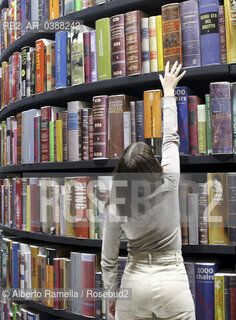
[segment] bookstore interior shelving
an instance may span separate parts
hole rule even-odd
[[[38,108],[46,105],[65,106],[67,102],[74,100],[90,100],[93,96],[101,94],[116,94],[123,93],[141,95],[144,90],[160,87],[158,72],[153,73],[122,77],[90,83],[86,83],[43,93],[31,96],[12,103],[0,111],[0,122],[11,115],[27,110],[33,107]],[[14,176],[14,174],[20,177],[53,176],[68,176],[88,173],[107,173],[112,172],[118,160],[116,159],[110,159],[106,160],[93,160],[73,162],[24,164],[18,165],[12,165],[0,168],[0,176]],[[169,0],[161,1],[159,6],[156,6],[156,0],[116,0],[102,5],[89,8],[74,12],[65,17],[59,18],[55,20],[80,20],[90,26],[94,26],[95,20],[105,17],[109,17],[113,15],[139,9],[149,13],[159,14],[161,6],[168,3],[175,2]],[[213,81],[236,81],[236,65],[223,64],[219,65],[211,65],[186,69],[187,71],[186,75],[180,85],[186,85],[193,86],[200,95],[208,92],[208,84]],[[224,154],[222,155],[197,155],[195,156],[181,155],[181,172],[236,172],[236,154]],[[63,245],[72,247],[90,249],[99,252],[102,244],[101,240],[83,239],[57,236],[42,233],[21,231],[0,225],[3,235],[16,236],[22,239],[27,239]],[[183,245],[183,254],[187,256],[221,256],[236,263],[236,246],[232,245]],[[55,34],[51,33],[32,32],[26,34],[11,44],[6,49],[0,56],[0,63],[8,59],[13,52],[18,51],[24,46],[29,46],[34,44],[35,40],[43,37],[53,39]],[[27,301],[27,305],[39,311],[50,315],[67,319],[83,320],[88,318],[68,312],[54,309],[33,301]],[[123,254],[126,253],[127,245],[127,241],[121,241],[120,249]],[[8,6],[8,0],[3,0],[0,4],[0,10]],[[155,10],[152,9],[155,4]]]

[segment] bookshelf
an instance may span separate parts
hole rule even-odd
[[[32,108],[38,108],[47,105],[64,107],[67,102],[74,100],[86,100],[91,101],[93,96],[109,94],[128,94],[142,97],[143,91],[149,89],[156,89],[161,87],[159,79],[159,72],[116,78],[58,89],[36,95],[12,103],[0,111],[0,122],[10,116]],[[89,172],[106,174],[112,172],[118,161],[117,159],[91,160],[87,161],[42,163],[13,165],[0,168],[0,176],[41,177],[56,177],[85,175]],[[174,3],[174,0],[164,0],[158,3],[154,0],[117,0],[108,3],[74,12],[66,16],[54,20],[63,21],[78,20],[89,26],[94,27],[96,20],[117,14],[139,9],[151,15],[161,14],[161,6],[165,4]],[[179,85],[187,85],[194,88],[197,94],[202,97],[209,92],[209,83],[219,81],[236,81],[236,65],[222,64],[211,65],[186,69],[187,73]],[[236,154],[225,154],[221,155],[201,155],[193,156],[185,155],[180,157],[181,172],[203,173],[210,172],[236,172]],[[50,244],[59,244],[63,246],[69,246],[78,250],[85,250],[97,252],[101,252],[102,240],[84,239],[51,235],[46,233],[30,232],[13,229],[0,224],[0,228],[4,236],[14,236],[24,239]],[[221,258],[236,264],[236,246],[230,245],[182,245],[182,251],[184,255],[209,257],[221,256]],[[0,56],[0,63],[8,59],[13,52],[18,51],[23,47],[34,45],[35,40],[42,38],[54,39],[55,34],[44,32],[29,32],[8,46]],[[27,306],[31,307],[38,311],[49,315],[66,319],[85,320],[89,318],[62,310],[56,310],[45,305],[32,301],[26,301]],[[120,246],[121,253],[127,253],[127,241],[122,240]],[[8,0],[3,0],[0,4],[0,10],[8,6]],[[160,157],[156,158],[160,161]]]
[[[0,229],[5,233],[9,235],[17,236],[21,238],[41,241],[51,243],[59,243],[65,245],[74,246],[80,248],[101,249],[102,244],[102,240],[90,239],[84,239],[56,236],[42,233],[22,231],[6,227],[0,224]],[[236,253],[236,246],[230,245],[183,245],[182,248],[183,253],[190,254],[212,254],[229,255],[234,256]],[[120,250],[127,250],[127,241],[121,239]]]
[[[138,93],[142,95],[142,92],[147,89],[155,89],[160,88],[159,72],[155,72],[151,73],[134,76],[115,78],[96,82],[86,83],[64,88],[57,89],[39,94],[19,100],[8,105],[7,108],[3,108],[0,112],[0,121],[4,120],[6,117],[28,109],[42,106],[46,104],[49,105],[63,106],[66,102],[74,100],[91,100],[93,96],[101,94],[114,94],[125,93],[137,95]],[[211,65],[204,67],[188,68],[185,76],[183,80],[180,84],[189,84],[200,81],[203,82],[202,78],[204,74],[204,82],[208,81],[226,80],[224,81],[230,80],[230,66],[226,64],[220,65]],[[199,85],[196,91],[199,90],[199,94],[203,94],[201,85]],[[29,45],[27,42],[23,45]]]

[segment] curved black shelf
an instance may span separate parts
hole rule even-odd
[[[56,310],[43,304],[32,301],[27,301],[27,300],[23,302],[27,304],[27,306],[28,306],[40,312],[50,314],[50,315],[65,319],[76,320],[88,320],[94,319],[96,318],[86,317],[85,317],[81,315],[74,314],[74,313],[62,310]]]
[[[0,13],[3,8],[7,8],[8,6],[8,0],[2,0],[0,4]]]
[[[32,96],[12,103],[0,111],[0,121],[13,114],[35,107],[40,107],[46,105],[50,105],[61,106],[66,104],[66,102],[77,100],[91,100],[93,96],[101,94],[114,94],[125,93],[137,96],[137,94],[141,94],[141,98],[143,90],[160,88],[159,72],[153,72],[155,73],[144,74],[133,76],[120,77],[91,83],[85,83],[70,87],[62,88]],[[191,83],[189,82],[202,80],[203,75],[205,81],[216,81],[217,79],[226,80],[230,78],[229,65],[225,64],[226,65],[211,65],[202,67],[188,68],[186,74],[181,83],[182,85]]]
[[[47,173],[52,172],[84,172],[88,173],[90,170],[94,172],[105,172],[104,170],[111,172],[117,164],[118,159],[109,159],[105,160],[97,160],[66,162],[40,163],[34,164],[25,164],[15,165],[0,167],[0,174],[32,172],[43,172]],[[221,166],[221,169],[225,169],[225,172],[230,172],[229,167],[231,170],[234,165],[236,170],[236,154],[224,154],[220,155],[188,155],[184,155],[180,156],[181,171],[183,172],[187,170],[196,168],[198,170],[203,166],[207,166],[211,165],[215,168],[214,166]],[[161,161],[161,157],[157,157],[158,160]],[[208,172],[212,172],[210,166]],[[227,167],[223,166],[226,165]]]
[[[15,52],[19,51],[25,46],[35,46],[35,41],[41,38],[54,39],[55,37],[56,36],[52,33],[40,32],[36,31],[32,31],[28,33],[27,33],[21,37],[16,40],[7,47],[3,52],[0,57],[0,65],[3,61],[7,61],[10,55],[11,55]]]
[[[0,224],[0,229],[7,234],[17,236],[20,238],[30,239],[35,240],[52,243],[59,243],[63,245],[67,245],[93,249],[96,248],[101,248],[102,244],[102,240],[72,238],[68,237],[55,236],[41,233],[29,232],[18,230],[6,227]],[[182,245],[182,252],[188,254],[215,254],[232,255],[236,255],[236,246],[230,245]],[[120,246],[120,250],[127,250],[127,241],[122,240]]]

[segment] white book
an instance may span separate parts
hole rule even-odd
[[[25,277],[24,281],[25,281],[24,287],[25,289],[29,289],[33,288],[31,286],[31,252],[24,252],[24,271]]]
[[[29,245],[24,243],[20,243],[19,245],[20,251],[20,288],[23,289],[25,288],[25,274],[24,257],[24,253],[29,252],[30,252],[30,247]]]
[[[131,143],[131,118],[130,111],[124,111],[123,114],[123,120],[124,136],[124,151]]]
[[[49,190],[52,186],[52,178],[41,178],[39,182],[40,188],[40,228],[42,232],[50,234],[51,217],[52,203],[52,199],[50,199],[49,194],[50,194]]]
[[[189,193],[188,196],[188,219],[189,239],[189,244],[192,245],[197,245],[199,244],[199,240],[198,223],[198,194],[196,193]]]
[[[59,196],[60,206],[60,236],[66,236],[66,218],[65,201],[65,187],[63,186],[61,186],[61,192]]]
[[[70,259],[71,257],[71,290],[76,291],[80,294],[82,293],[82,263],[81,258],[82,260],[82,254],[78,252],[71,252]],[[72,297],[71,302],[71,312],[82,315],[82,299],[73,299]]]
[[[141,38],[142,56],[143,60],[142,65],[142,73],[150,73],[150,57],[149,38],[149,22],[148,18],[142,18],[141,21]]]

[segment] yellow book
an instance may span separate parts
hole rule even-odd
[[[227,175],[224,173],[208,173],[207,177],[208,193],[208,217],[209,239],[209,244],[229,244],[228,225],[229,225],[228,216],[227,190]]]
[[[39,247],[37,246],[30,245],[31,253],[31,285],[32,289],[38,289],[38,263],[37,265],[39,251]]]
[[[214,289],[215,307],[215,320],[225,320],[225,297],[224,290],[225,292],[224,279],[224,275],[219,273],[216,273],[214,276]]]
[[[59,17],[59,0],[49,0],[49,20],[51,20],[55,19]]]
[[[12,241],[11,239],[5,238],[5,241],[7,245],[7,252],[8,256],[6,270],[7,268],[6,281],[6,286],[7,288],[11,288],[11,283],[12,267],[12,262],[11,264],[12,258],[11,253],[12,245]]]
[[[65,212],[66,218],[66,236],[71,237],[76,237],[75,228],[75,193],[74,178],[65,178],[65,206],[66,214]]]
[[[62,120],[56,120],[56,150],[57,162],[62,162],[63,160],[63,124]]]
[[[164,69],[164,65],[163,48],[163,42],[162,25],[162,16],[160,15],[159,14],[156,18],[157,36],[157,43],[158,61],[158,71],[163,71]]]
[[[225,16],[225,25],[226,39],[227,59],[227,63],[236,63],[236,2],[232,0],[225,0],[224,2]]]
[[[206,108],[205,104],[200,104],[202,105],[197,105],[198,126],[198,138],[199,150],[199,154],[206,154],[207,146],[206,125]]]
[[[94,194],[90,194],[89,197],[89,238],[91,239],[95,239],[95,214],[94,201],[95,199]]]
[[[150,71],[153,72],[157,72],[158,70],[157,50],[157,33],[156,20],[156,16],[153,16],[148,18],[149,26],[149,39],[150,57]]]
[[[26,231],[29,231],[30,233],[31,229],[31,205],[30,201],[31,203],[30,198],[30,185],[27,185],[27,207],[26,222]]]

